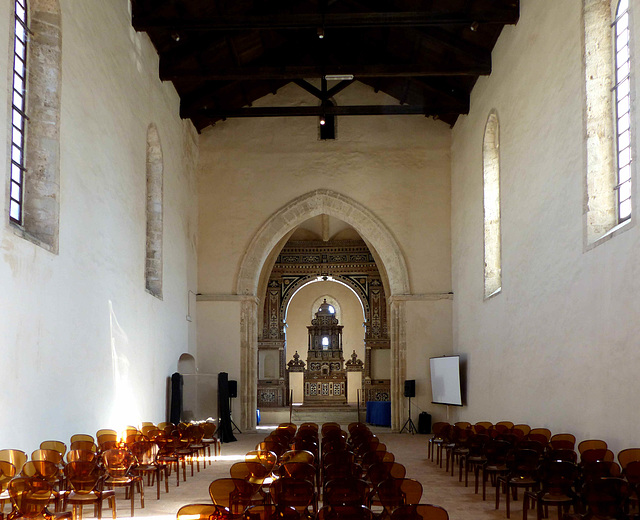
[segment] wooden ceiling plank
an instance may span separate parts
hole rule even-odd
[[[246,14],[236,15],[228,14],[212,17],[172,19],[138,13],[133,18],[133,27],[139,31],[158,29],[185,31],[239,31],[269,29],[314,29],[321,26],[327,29],[350,29],[380,27],[423,27],[449,25],[494,24],[503,25],[517,23],[519,16],[519,0],[510,0],[506,2],[497,2],[499,6],[492,8],[476,8],[466,9],[441,7],[423,11],[389,12],[322,13],[277,13],[261,15],[252,15]]]

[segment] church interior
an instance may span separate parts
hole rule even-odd
[[[217,374],[224,372],[239,385],[231,412],[242,431],[256,431],[258,410],[285,409],[291,404],[391,402],[390,431],[399,431],[409,416],[404,381],[415,380],[414,410],[430,412],[434,421],[510,421],[574,433],[578,439],[605,438],[613,452],[638,444],[638,416],[633,403],[640,390],[640,240],[636,159],[640,144],[640,10],[634,0],[457,0],[360,2],[356,0],[281,2],[204,0],[11,0],[0,5],[0,68],[6,71],[0,114],[0,169],[6,185],[0,230],[0,351],[5,374],[0,427],[3,446],[32,451],[43,439],[67,439],[74,433],[168,419],[170,375],[183,373],[187,418],[217,417]],[[463,361],[463,407],[432,404],[429,358],[456,354]]]

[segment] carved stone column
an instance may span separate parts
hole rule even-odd
[[[247,296],[242,298],[240,331],[241,335],[241,388],[240,392],[241,408],[241,430],[246,431],[255,431],[257,424],[256,416],[257,402],[257,388],[258,374],[257,365],[258,335],[256,331],[258,311],[258,299],[253,296]]]
[[[403,423],[404,413],[403,386],[406,375],[406,301],[390,297],[389,302],[390,316],[389,327],[391,355],[391,429],[395,432],[399,431]]]

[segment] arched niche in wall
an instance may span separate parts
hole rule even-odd
[[[178,361],[177,371],[182,374],[196,374],[196,361],[193,355],[186,353],[182,353]]]

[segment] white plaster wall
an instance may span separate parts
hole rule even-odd
[[[585,180],[581,2],[558,2],[554,0],[522,0],[519,25],[504,30],[493,53],[493,74],[480,80],[472,93],[471,114],[460,119],[453,131],[452,158],[452,261],[454,294],[453,342],[456,352],[466,356],[468,363],[468,405],[458,415],[470,421],[507,419],[550,428],[555,432],[572,431],[580,438],[604,438],[613,450],[637,445],[637,396],[640,389],[638,338],[640,334],[640,278],[639,273],[640,233],[634,220],[623,233],[589,251],[583,245],[583,201]],[[496,108],[500,121],[502,224],[502,294],[483,302],[482,134],[490,109]],[[640,17],[635,16],[635,51],[639,51]],[[640,72],[636,59],[634,77]],[[634,113],[637,131],[638,110]]]
[[[198,396],[206,401],[198,405],[215,418],[218,412],[217,397],[217,375],[221,372],[227,372],[229,380],[238,380],[238,392],[240,392],[241,385],[240,354],[240,333],[239,328],[241,309],[241,304],[236,301],[198,301],[198,367],[200,372],[213,375],[214,384],[209,389],[207,393]],[[239,398],[231,400],[231,408],[234,421],[239,424],[240,408]]]
[[[382,220],[399,243],[408,262],[412,292],[448,292],[450,288],[450,202],[449,197],[450,131],[448,125],[420,116],[362,117],[339,117],[337,141],[318,141],[317,119],[312,117],[282,118],[231,119],[204,130],[201,136],[201,158],[199,172],[200,228],[199,255],[199,292],[228,294],[235,290],[238,268],[245,250],[258,229],[271,215],[294,199],[315,189],[330,189],[355,199]],[[360,84],[354,84],[335,97],[338,104],[397,104],[397,101]],[[253,105],[316,105],[315,98],[295,85],[281,88],[276,96],[269,95]]]
[[[60,248],[57,256],[15,235],[9,227],[5,197],[0,198],[0,211],[5,217],[0,228],[0,355],[5,379],[1,398],[0,445],[32,451],[44,439],[55,438],[68,442],[70,435],[81,431],[93,433],[100,427],[117,427],[143,420],[160,421],[166,418],[166,382],[182,352],[195,353],[195,323],[186,322],[187,290],[196,288],[196,187],[194,174],[198,145],[192,125],[179,119],[179,100],[172,86],[158,81],[158,57],[146,35],[136,33],[131,27],[127,1],[113,2],[62,0],[62,82],[60,207]],[[146,181],[145,176],[146,130],[151,121],[158,126],[164,157],[164,286],[162,302],[144,291]],[[0,6],[0,70],[9,70],[9,1]],[[7,143],[10,76],[6,75],[0,106],[0,141]],[[7,146],[0,147],[0,175],[7,180]],[[114,365],[120,370],[120,390],[115,389]],[[119,356],[114,364],[112,346]],[[110,327],[110,303],[114,311]]]

